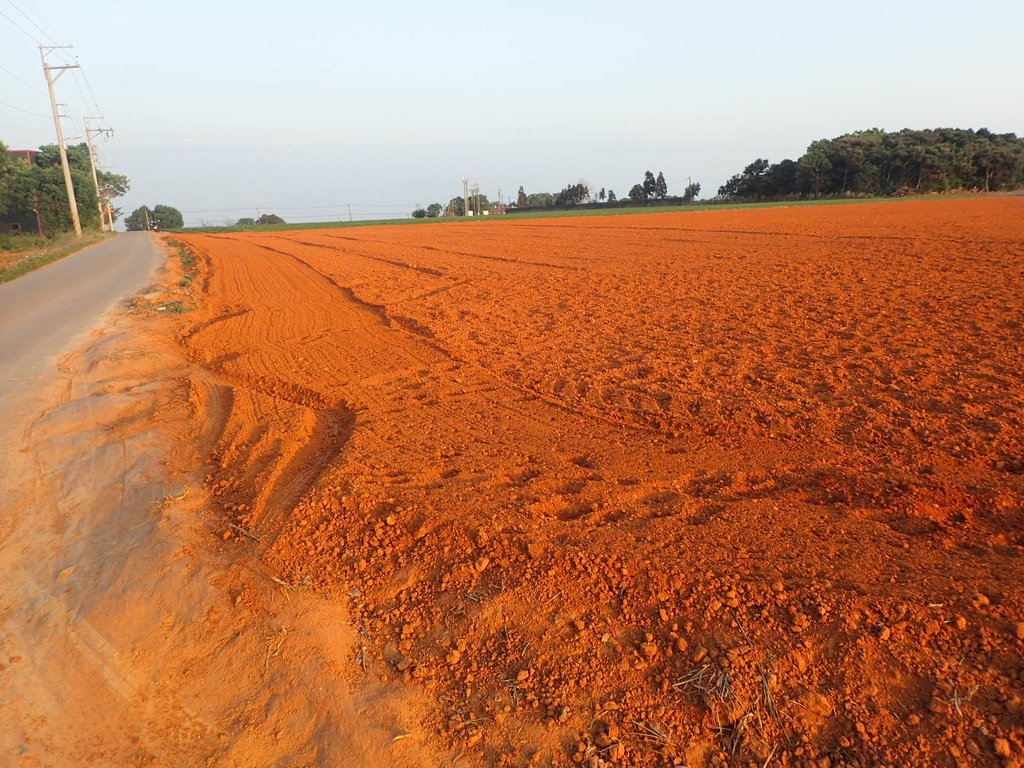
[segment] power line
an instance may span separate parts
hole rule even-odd
[[[82,80],[77,76],[81,71],[81,65],[79,65],[79,69],[72,71],[74,81],[78,92],[82,100],[82,105],[88,109],[82,111],[92,111],[92,107],[95,107],[95,111],[98,113],[97,116],[102,117],[102,111],[95,103],[90,106],[89,101],[82,87]]]
[[[88,92],[92,100],[91,106],[95,108],[99,116],[103,117],[103,111],[99,106],[96,97],[84,68],[80,68],[76,73],[81,75],[81,77],[85,83]]]
[[[0,66],[0,70],[17,80],[21,82],[33,90],[41,94],[45,95],[45,92],[43,91],[37,86],[31,83],[17,74],[9,70],[4,67]]]
[[[13,0],[8,0],[9,4],[34,27],[38,30],[55,45],[59,46],[59,44],[49,32],[45,29]],[[44,23],[60,37],[66,40],[68,38],[60,33],[60,31],[52,24],[47,21],[39,14],[33,10],[29,9],[34,16],[40,21]],[[52,51],[54,55],[66,64],[74,64],[70,57],[63,50],[59,50]],[[42,41],[36,40],[38,45]]]
[[[409,208],[415,206],[415,203],[388,204],[360,203],[337,204],[314,206],[278,206],[271,204],[263,204],[232,208],[216,209],[198,209],[183,211],[181,212],[193,214],[206,213],[210,214],[243,211],[250,211],[258,209],[272,209],[276,211],[293,210],[299,211],[306,210],[316,210],[343,209],[348,206],[383,209],[398,208]]]
[[[30,33],[26,30],[12,18],[2,11],[0,11],[0,16],[5,19],[36,43],[40,44],[41,41],[37,39],[34,35]]]
[[[38,24],[31,18],[12,0],[8,0],[11,6],[12,6],[33,26],[37,29],[54,44],[58,44],[58,42]]]
[[[51,116],[40,113],[35,112],[28,110],[0,101],[0,105],[7,107],[14,110],[38,117],[48,118]]]

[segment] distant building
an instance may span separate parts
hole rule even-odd
[[[8,154],[10,158],[16,161],[20,160],[29,165],[34,165],[39,154],[39,150],[24,149],[26,150],[8,150]]]

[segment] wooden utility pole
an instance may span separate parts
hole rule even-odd
[[[54,84],[67,70],[79,68],[77,64],[71,65],[51,66],[46,63],[46,54],[58,48],[71,48],[71,46],[39,46],[39,47],[44,73],[47,83],[56,132],[71,216],[76,237],[81,237],[82,231],[73,184],[68,161],[63,131],[54,88]]]
[[[94,135],[101,135],[105,134],[112,135],[112,129],[103,128],[99,129],[94,129],[90,127],[90,120],[98,118],[84,117],[85,133],[91,168],[97,199],[97,206],[99,213],[100,229],[102,231],[107,229],[104,218],[103,199],[98,182],[95,156],[95,152],[92,139]],[[114,230],[111,222],[110,231]],[[108,210],[109,213],[109,200],[107,200]]]

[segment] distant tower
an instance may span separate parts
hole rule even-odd
[[[469,177],[464,175],[461,179],[463,187],[464,215],[469,211]]]
[[[481,216],[480,201],[480,186],[479,182],[473,182],[472,185],[471,190],[474,200],[474,215]]]

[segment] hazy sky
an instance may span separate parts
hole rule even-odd
[[[798,157],[812,140],[865,128],[984,127],[1024,134],[1024,57],[1021,52],[1024,1],[1005,0],[976,4],[938,0],[862,0],[854,5],[822,2],[591,2],[515,0],[507,3],[199,2],[0,0],[0,140],[17,149],[55,141],[35,39],[73,43],[89,83],[70,73],[58,83],[59,99],[70,107],[69,135],[95,108],[89,88],[116,137],[101,147],[103,164],[130,177],[133,189],[120,203],[127,213],[141,204],[168,203],[184,211],[187,223],[221,223],[258,212],[277,212],[292,221],[345,217],[350,203],[357,218],[376,214],[407,215],[415,203],[444,202],[461,192],[460,176],[468,173],[491,199],[517,191],[555,191],[581,178],[624,196],[647,169],[664,171],[671,193],[681,193],[688,176],[701,182],[705,198],[755,157]]]

